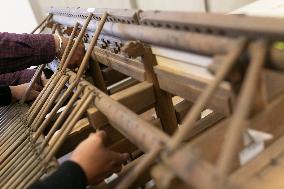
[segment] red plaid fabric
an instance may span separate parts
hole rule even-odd
[[[26,69],[24,70],[19,71],[12,73],[0,74],[0,86],[14,86],[19,85],[21,84],[30,82],[32,78],[35,73],[36,70],[34,69]]]
[[[51,62],[54,58],[56,53],[55,50],[55,44],[53,36],[49,34],[24,34],[4,33],[0,33],[0,74],[7,73],[16,72],[14,71],[22,70],[31,66],[34,66]]]

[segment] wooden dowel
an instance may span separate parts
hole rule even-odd
[[[69,78],[67,78],[69,77],[64,75],[62,78],[61,82],[59,82],[58,87],[53,92],[51,96],[50,94],[50,98],[48,98],[46,102],[32,124],[31,125],[32,130],[35,131],[39,126],[45,118],[47,114],[50,110],[53,105],[54,105],[56,100],[62,91],[62,90],[65,86]]]
[[[31,34],[35,33],[45,22],[51,19],[52,15],[53,14],[49,14],[36,28],[31,32]]]
[[[66,124],[66,127],[59,133],[57,138],[50,149],[44,160],[45,163],[48,163],[56,153],[65,140],[68,134],[74,126],[76,123],[81,117],[90,104],[93,100],[94,99],[94,95],[92,94],[90,95],[88,95],[86,99],[82,99],[83,103],[80,107],[80,108],[72,118],[68,124]]]
[[[61,70],[63,66],[63,65],[65,62],[71,48],[72,48],[72,44],[79,26],[79,23],[77,22],[74,27],[72,31],[71,35],[69,39],[66,47],[62,56],[61,61],[60,59],[61,64],[59,64],[58,70]]]
[[[80,67],[77,73],[77,77],[76,75],[77,80],[79,80],[83,73],[88,63],[91,56],[91,54],[93,51],[94,46],[97,44],[97,41],[100,34],[106,21],[108,14],[105,12],[102,17],[96,30],[93,37],[91,42],[85,55],[83,59]]]
[[[205,108],[206,104],[210,99],[213,94],[230,70],[236,61],[243,50],[245,46],[245,39],[239,39],[233,47],[222,64],[220,69],[218,70],[214,79],[212,83],[207,86],[207,87],[187,114],[183,123],[175,133],[171,139],[167,144],[167,152],[171,152],[179,146],[179,145],[185,138],[190,132],[194,126],[195,121],[199,118],[201,111]],[[122,182],[124,187],[127,186],[131,186],[136,179],[142,174],[146,167],[136,166],[133,170]],[[142,159],[140,163],[144,165],[151,165],[152,161],[156,159],[152,157],[154,154],[159,155],[163,148],[156,146]],[[145,157],[149,155],[151,157]],[[123,187],[119,185],[119,188]]]
[[[49,124],[51,121],[53,117],[67,99],[73,91],[75,87],[75,85],[73,82],[64,93],[61,98],[60,98],[58,102],[49,114],[49,117],[47,117],[37,130],[34,135],[33,139],[36,141],[38,138],[46,128]],[[81,87],[80,87],[76,90],[80,90]]]
[[[217,71],[213,81],[206,87],[204,91],[194,104],[185,117],[182,124],[177,131],[176,131],[168,145],[169,151],[173,150],[179,146],[181,142],[185,139],[186,136],[188,136],[194,126],[194,124],[199,117],[200,117],[200,113],[203,111],[206,106],[206,105],[220,84],[225,78],[230,71],[233,66],[237,61],[244,49],[246,45],[246,39],[242,38],[236,42],[236,43],[228,54],[224,59],[220,67]]]
[[[40,65],[33,77],[25,93],[21,99],[20,102],[20,104],[23,104],[25,102],[33,88],[36,83],[40,78],[43,70],[45,66],[44,65]],[[56,29],[58,26],[58,24],[54,24],[52,30],[52,34],[54,34],[56,30]],[[40,27],[45,21],[49,20],[49,17],[47,17],[46,20],[45,20],[38,26]]]
[[[124,178],[115,188],[116,189],[120,189],[131,188],[131,185],[133,185],[137,178],[141,176],[141,173],[145,172],[153,163],[159,154],[162,149],[162,146],[158,145],[160,146],[154,147],[156,149],[151,151],[142,158],[141,159],[140,161]]]
[[[30,93],[32,90],[32,89],[36,83],[40,78],[43,70],[44,69],[44,65],[41,65],[37,70],[30,83],[29,86],[26,91],[22,98],[21,97],[20,104],[23,104],[26,100],[30,94]]]
[[[61,70],[62,66],[64,63],[72,45],[72,42],[74,38],[79,25],[79,23],[77,22],[74,27],[71,35],[68,41],[68,43],[65,49],[59,65],[58,70]],[[34,102],[27,113],[28,116],[34,109],[39,100],[43,98],[42,97],[45,92],[50,86],[50,85],[52,82],[56,74],[54,74],[49,80],[45,87],[44,88]]]
[[[227,176],[232,166],[234,157],[237,156],[238,149],[238,145],[241,141],[243,132],[246,126],[246,122],[251,111],[253,103],[253,99],[256,93],[256,88],[259,81],[260,74],[262,67],[264,64],[267,51],[267,45],[265,41],[259,40],[250,45],[249,51],[251,59],[247,72],[242,85],[240,93],[238,102],[236,104],[235,113],[234,113],[225,135],[225,139],[223,143],[223,147],[217,163],[218,173],[223,177]]]
[[[82,28],[73,46],[64,63],[62,67],[62,72],[66,72],[65,71],[73,56],[79,44],[82,40],[88,25],[93,16],[93,15],[91,12],[90,14],[87,19],[86,19]]]
[[[56,131],[62,123],[68,114],[75,102],[77,100],[83,89],[83,87],[79,87],[71,98],[68,102],[65,108],[64,112],[61,113],[61,114],[52,127],[48,133],[42,145],[42,148],[45,148]],[[36,135],[35,137],[37,137]]]

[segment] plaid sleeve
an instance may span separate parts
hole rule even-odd
[[[35,69],[27,69],[23,70],[11,73],[1,74],[0,75],[0,86],[14,86],[29,82],[30,82],[32,78],[36,71]]]
[[[22,34],[4,33],[0,33],[0,73],[14,72],[18,70],[22,70],[31,66],[34,66],[51,62],[54,58],[56,53],[55,50],[55,42],[53,36],[49,34]]]

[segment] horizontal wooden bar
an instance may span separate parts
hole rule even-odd
[[[139,23],[143,25],[118,23],[110,20],[105,25],[102,32],[106,35],[119,38],[123,40],[137,40],[152,45],[170,48],[207,55],[225,54],[234,42],[233,36],[243,36],[251,39],[260,38],[266,38],[269,40],[283,41],[282,27],[276,24],[282,22],[282,19],[267,18],[263,20],[256,17],[244,17],[228,15],[219,15],[213,14],[211,19],[211,15],[191,13],[186,14],[182,13],[164,12],[160,13],[154,12],[155,15],[161,15],[169,20],[168,21],[158,18],[160,16],[154,16],[152,21],[146,20],[150,17]],[[76,22],[83,23],[84,18],[79,18],[67,9],[66,10],[67,15],[62,14],[54,15],[53,17],[53,21],[60,24],[71,27],[75,25]],[[277,49],[272,46],[270,54],[271,60],[267,60],[278,69],[283,69],[284,52]],[[194,16],[188,20],[190,20],[191,24],[186,24],[177,22],[173,24],[172,20],[187,15]],[[94,31],[97,26],[97,20],[92,20],[87,30]],[[263,27],[263,25],[269,25],[272,27]],[[256,26],[254,24],[254,22],[258,22]],[[168,26],[173,26],[173,28],[169,28]],[[168,19],[171,15],[172,19]],[[236,22],[239,24],[231,24]],[[247,27],[253,25],[254,27]],[[181,29],[185,27],[188,29]],[[147,22],[151,23],[146,25]]]
[[[111,94],[111,98],[117,101],[118,101],[133,111],[139,114],[143,112],[150,107],[155,103],[155,99],[153,90],[153,86],[152,84],[147,82],[143,82],[138,84],[119,92],[112,95]],[[97,108],[93,107],[93,108],[88,109],[87,112],[89,119],[93,126],[100,128],[100,127],[105,125],[109,123],[107,119]]]
[[[171,93],[182,97],[192,102],[194,102],[202,92],[204,88],[209,82],[201,78],[191,77],[191,75],[187,73],[173,71],[166,67],[158,65],[154,68],[161,88],[162,89]],[[229,88],[225,88],[219,87],[216,93],[213,97],[208,105],[209,108],[222,114],[226,115],[230,115],[232,110],[231,103],[232,99],[232,95]]]
[[[214,36],[207,34],[199,34],[199,33],[171,30],[160,28],[151,27],[139,25],[130,25],[128,24],[114,23],[109,22],[105,24],[102,32],[107,35],[108,35],[128,40],[138,40],[149,44],[166,47],[203,54],[209,55],[226,53],[231,46],[235,39],[219,36]],[[67,17],[63,16],[55,15],[53,17],[53,21],[67,26],[73,26],[77,22],[82,23],[84,19]],[[92,21],[88,26],[88,30],[94,31],[96,27],[96,22]]]
[[[155,145],[165,145],[168,140],[170,139],[169,136],[151,124],[141,118],[136,114],[123,105],[93,86],[88,82],[84,80],[80,80],[80,85],[88,85],[84,88],[87,90],[92,90],[96,95],[94,102],[96,107],[107,119],[110,124],[118,131],[122,134],[133,144],[143,151],[147,152]],[[196,163],[196,153],[192,152],[186,155],[187,158],[186,163],[194,164],[196,165],[196,169],[187,170],[186,174],[195,175],[199,175],[201,180],[208,179],[206,175],[200,175],[198,174],[203,170],[211,169],[209,164],[205,162],[200,159]],[[180,174],[184,174],[184,167],[179,166],[175,166],[175,170]],[[70,71],[66,74],[72,76],[69,78],[74,78],[74,73]],[[201,166],[200,168],[198,165],[203,165],[204,163],[206,167]],[[182,177],[183,180],[186,177]]]
[[[208,33],[214,33],[214,30],[218,30],[217,34],[230,35],[228,36],[245,35],[254,38],[258,37],[267,38],[265,37],[281,40],[283,39],[284,28],[282,24],[283,20],[279,18],[271,18],[240,15],[227,15],[215,13],[206,14],[202,13],[169,11],[148,11],[124,9],[107,9],[97,8],[92,10],[95,16],[100,17],[103,12],[107,11],[111,17],[118,17],[118,19],[113,20],[108,18],[108,21],[113,22],[147,25],[177,30],[189,30],[198,29],[194,31]],[[72,16],[78,18],[85,18],[89,13],[88,9],[66,8],[57,8],[51,7],[48,11],[56,16],[59,15],[68,17]],[[209,28],[211,31],[205,30]],[[126,21],[131,20],[131,23]]]
[[[137,80],[141,81],[145,81],[145,71],[142,63],[138,61],[132,60],[130,59],[117,54],[112,53],[106,50],[103,50],[97,47],[95,47],[92,55],[93,59],[122,73],[126,75],[134,78]]]
[[[102,73],[105,81],[108,87],[118,82],[119,81],[120,81],[127,78],[128,76],[125,75],[109,67],[102,69]]]
[[[130,77],[128,77],[124,79],[112,85],[111,84],[108,88],[107,87],[109,94],[113,94],[123,90],[132,86],[139,83],[138,81]]]
[[[162,27],[183,30],[197,31],[204,33],[214,33],[229,36],[234,36],[241,35],[249,37],[254,39],[257,38],[265,38],[279,40],[283,39],[284,26],[282,25],[283,19],[279,18],[249,16],[243,15],[227,15],[215,13],[206,14],[202,13],[187,12],[167,11],[144,11],[139,14],[140,18],[140,24],[156,26],[159,22],[161,28]]]

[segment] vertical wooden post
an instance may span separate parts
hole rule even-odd
[[[142,62],[144,65],[146,77],[146,80],[152,83],[153,83],[154,90],[156,99],[155,107],[157,115],[160,119],[162,124],[163,130],[169,134],[173,134],[177,127],[177,120],[174,109],[171,95],[165,91],[161,90],[155,72],[154,74],[154,69],[153,67],[158,64],[157,63],[155,56],[154,56],[150,47],[139,42],[132,42],[134,41],[126,43],[123,47],[122,51],[132,57],[136,57],[141,56],[142,60]]]
[[[92,62],[90,64],[90,68],[91,76],[94,82],[94,85],[105,93],[107,94],[107,87],[106,87],[104,79],[98,62],[95,60],[93,56],[92,57]]]
[[[152,82],[154,87],[154,90],[156,98],[156,102],[155,107],[157,115],[160,118],[162,125],[164,131],[171,135],[177,128],[177,120],[175,112],[173,105],[171,94],[165,91],[161,90],[158,82],[156,74],[154,73],[154,69],[153,67],[157,65],[156,57],[154,56],[150,47],[146,46],[145,47],[145,52],[143,56],[142,55],[142,59],[146,73],[146,77],[147,81]]]
[[[266,58],[267,46],[267,42],[262,40],[258,40],[250,44],[249,49],[250,57],[250,61],[240,92],[238,101],[233,115],[227,130],[225,134],[225,139],[223,143],[223,148],[219,156],[217,164],[221,178],[225,179],[230,173],[234,158],[238,155],[238,146],[241,142],[245,128],[246,128],[253,105],[255,97],[257,94],[257,86],[259,82],[259,77]],[[222,181],[218,184],[223,184],[223,179]]]

